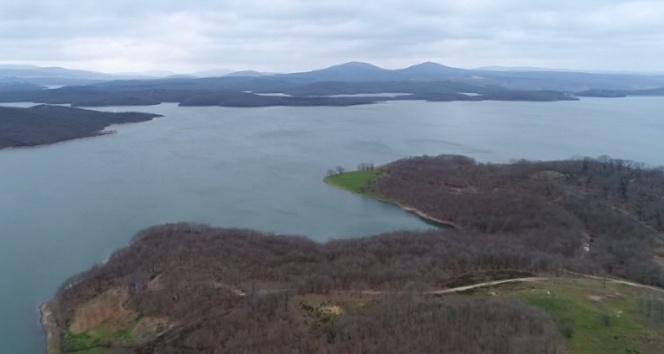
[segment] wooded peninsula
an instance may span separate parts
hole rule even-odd
[[[252,230],[228,229],[181,223],[153,227],[138,233],[127,247],[114,253],[107,262],[66,280],[53,300],[42,306],[43,324],[48,333],[49,353],[101,352],[108,353],[456,353],[658,353],[664,351],[664,272],[661,258],[664,253],[664,171],[628,161],[607,158],[497,164],[479,163],[465,156],[411,157],[379,167],[363,163],[359,172],[332,171],[326,180],[329,184],[400,205],[456,227],[424,232],[403,231],[355,239],[335,240],[322,244],[300,236],[262,234]]]
[[[116,113],[112,112],[101,112],[83,109],[50,105],[38,105],[30,108],[0,107],[0,149],[12,147],[24,147],[51,144],[63,141],[87,137],[91,137],[108,134],[102,130],[113,124],[131,123],[148,121],[161,116],[155,114],[131,112]]]

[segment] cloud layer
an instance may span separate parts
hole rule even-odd
[[[0,63],[27,63],[73,67],[113,72],[157,69],[185,72],[218,68],[249,69],[280,72],[313,69],[353,60],[367,61],[386,67],[401,67],[424,61],[434,61],[449,65],[468,68],[487,65],[532,66],[599,70],[664,71],[664,2],[624,0],[466,0],[462,1],[420,0],[337,0],[317,1],[295,0],[229,0],[221,1],[193,0],[188,2],[171,0],[115,1],[81,0],[35,0],[27,2],[0,0]]]

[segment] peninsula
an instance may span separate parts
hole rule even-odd
[[[28,108],[0,107],[0,148],[24,147],[51,144],[63,141],[87,137],[92,137],[107,134],[104,129],[113,124],[131,123],[148,121],[160,116],[155,114],[130,112],[121,113],[103,112],[60,106],[39,105]]]

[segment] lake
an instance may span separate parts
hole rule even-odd
[[[364,161],[378,164],[413,155],[462,154],[487,162],[508,162],[513,159],[554,159],[605,155],[644,162],[650,165],[664,165],[664,98],[619,98],[543,103],[527,102],[397,102],[353,107],[181,108],[174,104],[145,107],[111,107],[102,110],[116,111],[135,110],[165,115],[151,122],[111,127],[119,134],[70,141],[49,146],[0,151],[0,327],[0,352],[9,354],[44,353],[44,337],[38,322],[38,305],[51,297],[63,280],[102,261],[144,227],[167,222],[190,221],[228,227],[251,228],[269,232],[306,235],[318,241],[381,233],[401,229],[426,229],[432,227],[397,207],[331,188],[322,182],[327,170],[341,164],[349,171]]]

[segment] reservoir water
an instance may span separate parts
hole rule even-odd
[[[115,107],[102,109],[112,111],[136,110],[165,115],[151,122],[111,127],[117,134],[60,143],[46,147],[0,150],[0,354],[44,353],[44,337],[39,325],[37,306],[51,297],[63,280],[106,259],[112,251],[125,245],[136,232],[145,227],[166,222],[189,221],[228,227],[251,228],[274,233],[303,234],[319,241],[380,233],[401,229],[426,229],[432,227],[399,208],[331,188],[321,181],[328,169],[340,165],[352,170],[361,162],[380,164],[412,155],[463,154],[487,162],[508,162],[513,159],[554,159],[605,155],[644,162],[652,166],[664,165],[664,98],[626,98],[544,103],[520,102],[455,102],[447,103],[401,102],[351,107],[181,108],[172,103],[149,107]]]

